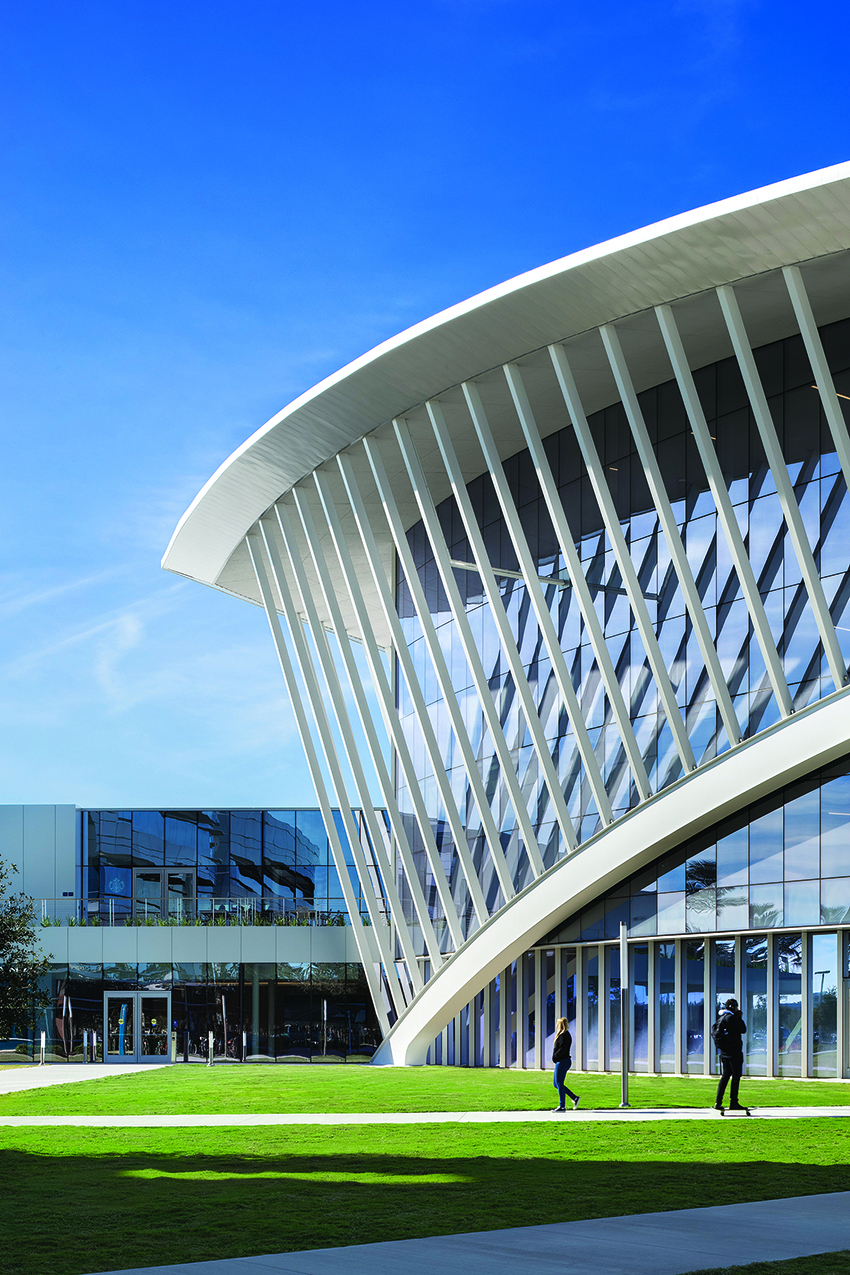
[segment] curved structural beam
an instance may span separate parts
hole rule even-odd
[[[836,634],[794,489],[788,472],[735,293],[731,287],[717,288],[717,293],[759,432],[786,523],[824,648],[831,675],[837,690],[848,681],[846,666]]]
[[[599,834],[574,855],[561,862],[517,896],[472,937],[439,971],[398,1021],[373,1058],[375,1064],[416,1065],[425,1063],[427,1050],[443,1027],[491,980],[546,933],[609,888],[678,844],[751,802],[841,756],[850,749],[849,691],[840,692],[798,713],[692,773]]]
[[[566,352],[561,346],[549,346],[558,382],[573,424],[588,474],[623,581],[655,682],[657,692],[673,737],[682,767],[685,772],[694,770],[696,765],[683,718],[677,704],[675,694],[621,526],[577,388]]]
[[[339,641],[339,649],[358,711],[358,715],[388,814],[392,832],[399,853],[418,922],[422,932],[429,958],[436,968],[442,963],[442,954],[415,864],[401,813],[396,800],[394,787],[353,652],[351,640],[340,624],[336,629]],[[327,570],[309,505],[296,491],[295,498],[311,557],[315,567],[324,599],[332,614],[338,614],[338,605],[332,589],[327,585]],[[288,510],[279,501],[275,509],[293,569],[299,580],[299,586],[313,632],[324,634],[316,616],[308,583],[304,577],[304,571]],[[416,964],[415,954],[406,952],[412,975]],[[398,930],[403,946],[406,942],[406,927]],[[413,978],[414,986],[422,986],[417,973]],[[390,878],[393,874],[388,864],[387,873]],[[373,679],[378,669],[371,669]]]
[[[364,926],[347,870],[344,850],[338,834],[318,754],[313,739],[308,718],[303,705],[294,669],[280,622],[262,553],[262,541],[259,534],[251,533],[248,538],[248,548],[262,594],[276,650],[293,707],[297,725],[317,794],[349,915],[355,930],[355,938],[374,1005],[383,1030],[389,1029],[389,1020],[384,1003],[380,978],[378,972],[380,960],[373,929]]]
[[[418,785],[413,761],[396,706],[392,686],[373,633],[369,615],[333,501],[326,486],[320,482],[318,473],[313,478],[333,548],[338,558],[357,621],[365,656],[388,736],[392,743],[401,775],[408,786],[417,824],[440,902],[451,945],[457,948],[463,941],[463,934],[448,879]],[[313,545],[318,545],[318,534],[305,494],[295,490],[294,496],[307,535]],[[326,560],[316,557],[322,588],[333,589],[327,578]],[[387,603],[388,614],[398,623],[396,612],[390,599]]]
[[[740,743],[742,735],[696,584],[654,450],[652,446],[634,387],[615,328],[603,325],[600,331],[646,478],[685,601],[730,746]]]
[[[774,695],[784,717],[789,716],[793,710],[787,682],[770,628],[755,576],[727,489],[677,325],[670,306],[657,307],[656,315],[716,508],[719,522],[735,567]]]
[[[641,800],[652,796],[649,780],[630,719],[628,710],[606,642],[602,625],[597,614],[554,477],[519,368],[508,363],[503,369],[526,444],[534,465],[537,479],[546,505],[589,638],[616,724],[628,758],[635,785]],[[502,470],[501,476],[494,479],[498,496],[509,527],[517,521]],[[484,437],[479,433],[492,474],[497,475],[498,452],[489,437]]]

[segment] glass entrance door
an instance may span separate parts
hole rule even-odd
[[[135,1054],[136,1047],[135,1014],[136,993],[132,992],[105,993],[104,1060],[108,1062],[132,1062],[137,1061]]]
[[[170,991],[127,991],[104,993],[104,1061],[113,1063],[170,1062]]]
[[[151,993],[147,992],[138,992],[138,1011],[140,1060],[146,1062],[168,1062],[169,1058],[170,993],[166,992]]]
[[[150,921],[168,918],[181,918],[185,915],[191,915],[195,897],[195,870],[179,869],[136,869],[134,873],[133,894],[133,915]]]

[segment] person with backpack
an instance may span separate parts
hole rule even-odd
[[[719,1013],[717,1019],[711,1029],[711,1034],[722,1068],[722,1072],[713,1109],[723,1111],[723,1098],[727,1084],[731,1079],[729,1111],[743,1111],[748,1109],[738,1103],[738,1090],[743,1067],[743,1038],[747,1029],[737,1002],[734,998],[728,998]]]

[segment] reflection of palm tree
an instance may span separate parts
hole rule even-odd
[[[727,908],[732,908],[746,906],[748,901],[746,890],[741,887],[718,887],[717,894],[718,907]],[[735,889],[743,891],[739,893],[735,893]],[[734,960],[730,963],[734,964]]]
[[[771,904],[759,904],[752,907],[752,923],[754,927],[765,928],[771,928],[781,923],[779,910]],[[759,965],[767,962],[767,936],[764,936],[758,947],[754,947],[748,951],[748,962],[752,965]]]
[[[717,872],[715,863],[708,860],[698,860],[687,865],[686,870],[686,895],[692,895],[708,888],[716,886]]]
[[[801,968],[801,940],[799,936],[781,934],[776,936],[776,949],[780,964],[779,968],[784,972],[799,972]]]

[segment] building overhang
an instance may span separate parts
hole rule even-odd
[[[714,288],[736,283],[752,346],[758,346],[796,332],[792,309],[778,273],[784,265],[801,264],[818,324],[847,316],[850,291],[850,163],[844,163],[698,209],[574,254],[517,277],[430,318],[382,344],[301,395],[257,431],[220,466],[183,515],[163,558],[163,568],[257,603],[260,598],[243,539],[260,516],[317,468],[328,467],[345,532],[350,533],[356,564],[361,561],[354,525],[333,461],[337,454],[353,448],[365,497],[376,499],[368,470],[355,445],[366,435],[387,433],[393,417],[404,416],[421,440],[423,464],[437,502],[450,491],[425,419],[424,402],[440,395],[467,481],[485,470],[457,389],[464,380],[478,379],[486,395],[496,442],[504,459],[522,446],[500,369],[505,362],[520,361],[541,404],[539,423],[544,436],[569,423],[553,387],[546,346],[566,343],[588,413],[618,399],[598,335],[599,325],[617,322],[638,391],[672,378],[653,312],[656,305],[674,302],[691,367],[699,367],[732,353]],[[413,496],[402,483],[398,503],[408,526],[419,518]],[[389,573],[394,555],[389,534],[377,531],[378,548]],[[346,594],[340,586],[339,599],[349,627]]]

